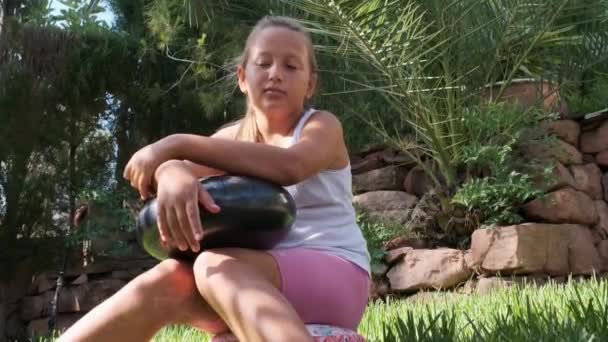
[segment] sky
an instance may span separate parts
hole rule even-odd
[[[110,11],[109,6],[105,1],[101,1],[101,6],[105,8],[106,10],[105,12],[98,16],[100,20],[101,20],[105,21],[110,27],[114,24],[115,18],[112,12]],[[55,14],[59,14],[60,9],[66,8],[57,0],[51,0],[51,4],[52,14],[57,15]]]

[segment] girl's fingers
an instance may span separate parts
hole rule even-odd
[[[176,207],[175,210],[178,221],[180,225],[181,232],[188,244],[191,250],[198,253],[199,245],[197,240],[195,237],[189,222],[188,215],[185,211],[185,207],[183,206]]]
[[[127,163],[127,164],[123,172],[123,178],[127,180],[130,180],[130,163]]]
[[[137,188],[136,183],[137,185],[137,174],[129,174],[129,178],[128,179],[131,186],[136,189]]]
[[[212,213],[216,213],[220,211],[220,208],[215,202],[209,193],[201,186],[199,186],[199,193],[198,197],[200,202],[205,208],[207,210]]]
[[[142,199],[147,199],[149,195],[148,191],[149,181],[149,177],[144,173],[142,173],[138,181],[138,188]]]
[[[182,233],[176,214],[175,209],[172,207],[166,211],[169,225],[169,229],[173,238],[179,249],[183,251],[187,250],[188,246],[185,238]]]
[[[186,208],[187,218],[189,222],[192,229],[192,233],[197,241],[201,240],[203,235],[203,231],[201,226],[200,217],[200,213],[197,199],[194,201],[190,201],[186,203]]]
[[[133,188],[138,190],[139,192],[139,184],[140,174],[136,172],[132,175],[131,182],[131,184]]]
[[[164,208],[158,207],[157,210],[157,220],[160,234],[162,242],[168,243],[172,238],[168,229],[168,226],[166,213]]]

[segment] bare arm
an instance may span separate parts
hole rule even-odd
[[[187,159],[184,159],[183,162],[186,167],[198,178],[210,176],[226,174],[226,171],[199,164],[191,161]],[[234,140],[235,137],[238,130],[238,124],[236,125],[232,125],[219,130],[210,137],[215,138],[230,140]]]
[[[211,176],[226,174],[226,172],[222,170],[199,164],[186,159],[182,160],[170,160],[159,167],[154,174],[153,185],[155,189],[157,187],[157,183],[159,172],[162,168],[170,165],[171,164],[178,164],[185,167],[191,171],[193,175],[197,178],[201,178]],[[214,133],[211,137],[221,139],[233,140],[235,136],[238,129],[238,125],[231,125],[231,126],[223,128]]]
[[[258,143],[243,142],[213,137],[208,137],[186,134],[176,134],[165,138],[163,143],[167,148],[172,159],[187,160],[216,169],[223,170],[233,174],[249,175],[269,180],[282,185],[289,185],[297,183],[326,168],[336,159],[339,144],[343,142],[342,129],[339,121],[333,114],[326,112],[318,112],[306,124],[297,143],[288,148],[284,148]]]

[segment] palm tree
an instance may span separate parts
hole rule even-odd
[[[514,79],[524,77],[539,79],[544,78],[564,85],[574,75],[605,61],[608,38],[606,34],[607,14],[605,1],[548,0],[544,1],[514,0],[431,0],[425,1],[403,0],[339,0],[325,1],[303,0],[283,0],[288,4],[307,12],[313,18],[301,20],[317,33],[332,38],[335,44],[322,46],[326,51],[369,64],[376,72],[372,75],[344,76],[358,91],[375,93],[385,101],[386,115],[393,116],[393,121],[399,123],[397,129],[383,126],[377,118],[363,118],[387,141],[410,155],[435,183],[444,211],[452,210],[450,199],[462,181],[459,171],[463,163],[465,147],[473,145],[483,145],[485,141],[475,141],[476,135],[470,134],[463,113],[485,101],[480,95],[490,85],[498,83],[498,91],[490,101],[497,101]],[[513,123],[520,122],[531,114],[521,110]],[[513,125],[505,125],[499,136],[508,137]]]

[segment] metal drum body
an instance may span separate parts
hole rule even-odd
[[[159,260],[163,260],[169,257],[192,262],[201,251],[213,248],[230,247],[238,247],[264,250],[271,248],[284,238],[295,220],[296,210],[294,201],[290,194],[281,186],[252,177],[223,175],[210,177],[201,180],[201,184],[209,193],[220,208],[220,212],[215,214],[210,213],[199,205],[203,232],[203,237],[199,242],[201,247],[200,251],[196,253],[190,250],[180,251],[177,247],[173,247],[168,250],[162,246],[156,220],[157,204],[156,199],[149,201],[139,214],[137,222],[137,234],[140,245],[151,255]]]

